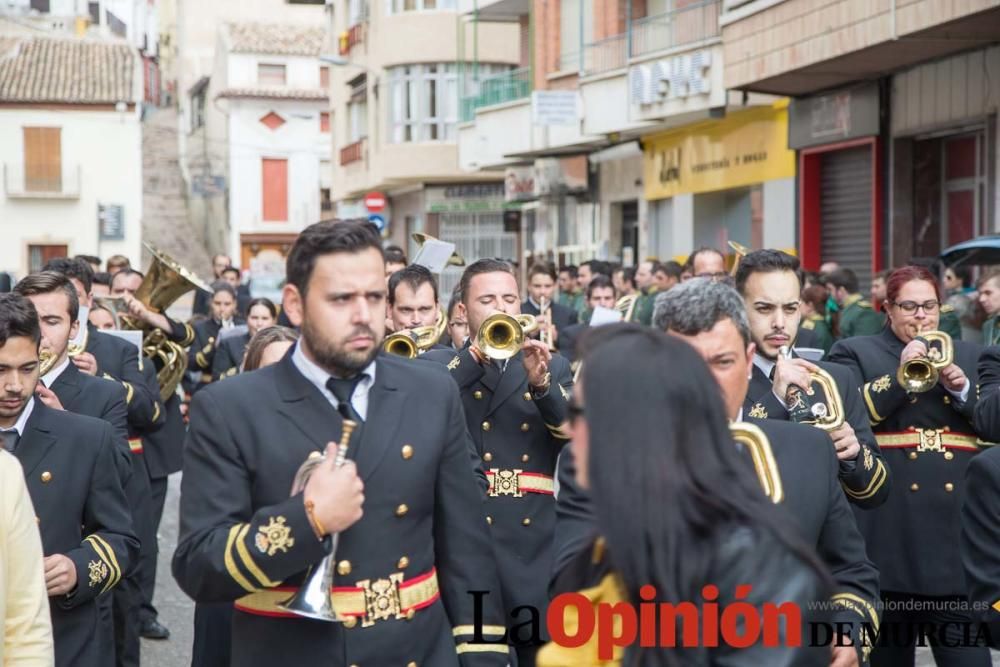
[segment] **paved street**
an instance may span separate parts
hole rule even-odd
[[[179,589],[170,573],[170,560],[176,543],[178,528],[178,504],[180,484],[180,474],[172,476],[166,502],[166,507],[160,531],[161,554],[157,581],[156,604],[160,612],[160,619],[171,631],[171,638],[166,641],[155,641],[143,640],[142,653],[143,664],[153,667],[186,667],[190,666],[194,606],[188,597]],[[934,667],[935,663],[929,650],[921,650],[915,667]],[[993,667],[1000,667],[1000,652],[993,652]]]

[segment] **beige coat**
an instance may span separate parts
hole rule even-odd
[[[48,667],[54,664],[52,631],[48,600],[44,580],[43,553],[34,509],[26,487],[21,466],[13,456],[0,448],[0,628],[3,632],[3,640],[0,644],[0,665],[7,667]]]

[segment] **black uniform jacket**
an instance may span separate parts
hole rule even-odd
[[[181,399],[176,392],[169,397],[165,403],[161,403],[159,385],[154,364],[147,359],[143,367],[143,373],[148,385],[154,389],[157,404],[158,414],[162,415],[155,427],[144,431],[141,435],[142,452],[150,479],[159,479],[181,470],[183,458],[183,446],[186,430],[180,407]]]
[[[197,371],[211,375],[212,379],[217,378],[213,372],[214,358],[222,344],[218,341],[221,325],[216,319],[207,319],[196,322],[193,326],[194,337],[188,352],[188,371]],[[178,337],[185,331],[179,327],[185,326],[170,320],[173,331],[170,338],[181,344],[185,344],[185,340]],[[237,318],[233,320],[235,326],[243,324],[242,319]]]
[[[128,441],[128,426],[125,388],[123,384],[106,378],[94,377],[80,371],[71,361],[59,375],[49,388],[55,393],[64,409],[70,412],[100,419],[109,423],[112,427],[115,449],[118,453],[120,477],[124,486],[131,473],[131,453]]]
[[[195,397],[192,406],[182,486],[180,535],[172,570],[182,589],[199,602],[236,601],[232,637],[232,664],[243,666],[285,664],[372,665],[506,665],[508,658],[503,632],[498,578],[489,539],[481,486],[477,479],[458,394],[448,376],[435,367],[379,354],[361,438],[353,437],[347,457],[355,461],[365,485],[364,518],[338,536],[334,589],[351,588],[357,615],[340,624],[284,615],[276,605],[290,596],[308,570],[329,554],[329,540],[318,541],[307,517],[301,494],[290,497],[293,480],[302,462],[340,438],[342,419],[326,398],[295,366],[291,351],[280,363],[209,386]],[[474,620],[474,598],[468,591],[487,591],[484,603],[485,644],[469,646]]]
[[[131,516],[119,477],[112,425],[97,419],[49,408],[36,398],[22,436],[14,452],[23,467],[29,492],[37,515],[45,555],[63,554],[73,561],[77,576],[77,587],[71,594],[50,598],[57,666],[114,665],[114,657],[105,654],[96,638],[100,635],[97,597],[112,590],[137,562],[139,544],[131,528]]]
[[[560,332],[559,343],[558,347],[560,352],[568,361],[572,362],[576,360],[577,348],[579,342],[581,338],[590,328],[589,322],[582,322],[570,326]]]
[[[994,448],[972,459],[968,465],[965,481],[968,491],[962,511],[962,534],[961,551],[968,589],[968,596],[979,620],[992,622],[991,632],[994,648],[1000,646],[1000,611],[993,606],[1000,598],[1000,449]]]
[[[214,380],[218,380],[237,373],[243,360],[244,354],[251,337],[247,334],[229,336],[220,342],[215,352],[212,364],[211,373]]]
[[[890,474],[868,420],[868,414],[863,404],[857,382],[849,369],[839,364],[821,361],[816,364],[830,375],[836,383],[847,422],[853,428],[861,449],[855,460],[839,461],[839,478],[849,501],[858,507],[867,508],[877,507],[887,500],[891,488]],[[789,421],[789,413],[775,395],[772,382],[755,363],[744,406],[744,414],[754,417]]]
[[[955,361],[971,382],[967,400],[962,403],[938,384],[925,393],[909,394],[896,379],[903,344],[888,326],[881,333],[837,341],[828,359],[851,367],[862,387],[862,395],[872,426],[894,480],[888,501],[874,511],[858,513],[858,522],[867,544],[869,554],[881,571],[883,591],[942,596],[964,596],[966,592],[960,556],[960,510],[966,494],[963,478],[970,459],[982,449],[972,423],[977,397],[977,363],[981,347],[966,342],[954,341]]]
[[[99,376],[119,381],[125,388],[128,423],[131,430],[138,431],[150,428],[162,421],[157,399],[159,395],[158,387],[149,387],[144,379],[141,371],[137,348],[125,340],[98,330],[88,323],[88,334],[86,351],[94,356],[97,364]]]
[[[532,395],[520,353],[508,360],[506,370],[501,374],[494,364],[478,365],[467,347],[461,351],[431,351],[419,358],[445,364],[460,389],[466,421],[482,465],[493,480],[492,490],[488,492],[486,507],[490,520],[497,562],[504,589],[504,602],[509,614],[517,606],[530,605],[539,610],[543,618],[548,599],[546,591],[552,566],[552,537],[555,526],[553,483],[557,458],[566,441],[558,428],[566,421],[568,397],[572,382],[568,361],[555,354],[550,363],[551,382],[548,392],[537,400]],[[511,619],[513,624],[523,621],[523,616]]]
[[[854,625],[852,638],[862,653],[866,652],[859,623],[863,622],[878,628],[879,616],[876,606],[879,595],[879,572],[865,554],[865,546],[837,477],[837,462],[829,436],[814,427],[774,420],[747,418],[746,421],[759,427],[769,439],[783,485],[785,497],[779,508],[785,511],[805,544],[812,546],[833,577],[835,588],[832,599],[838,609],[832,620]],[[559,466],[558,522],[555,537],[556,554],[552,593],[585,588],[595,582],[578,579],[579,566],[571,565],[581,552],[588,551],[597,537],[597,529],[588,493],[577,484],[571,451],[567,448],[562,454]]]

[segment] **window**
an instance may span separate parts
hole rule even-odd
[[[23,127],[25,191],[30,192],[62,192],[61,139],[61,129],[48,127]]]
[[[208,77],[203,77],[191,88],[190,95],[190,131],[193,132],[205,125],[205,110],[207,91],[209,81]]]
[[[357,25],[363,22],[367,19],[367,6],[365,0],[349,0],[348,15],[349,20],[348,25],[353,26]]]
[[[41,271],[43,266],[50,260],[55,258],[66,257],[69,255],[67,245],[28,245],[28,269],[29,273],[33,273]]]
[[[320,87],[326,90],[330,87],[330,71],[328,66],[320,66]]]
[[[592,11],[585,11],[581,23],[581,0],[561,0],[560,5],[559,63],[557,69],[561,71],[578,69],[580,65],[580,57],[584,45],[592,40],[594,32]]]
[[[365,97],[358,100],[352,100],[348,106],[348,126],[347,131],[348,139],[348,143],[354,143],[361,140],[367,136],[367,101]]]
[[[50,4],[49,0],[31,0],[30,5],[31,9],[35,10],[42,13],[50,13]]]
[[[456,0],[387,0],[388,13],[392,14],[413,11],[456,11]]]
[[[284,159],[273,159],[263,158],[262,163],[262,217],[264,222],[287,222],[288,218],[288,161]]]
[[[258,83],[262,85],[271,86],[282,86],[286,84],[286,66],[282,64],[270,64],[258,63]]]
[[[459,96],[476,95],[478,83],[472,79],[471,67],[463,68],[465,84],[460,91],[457,65],[449,64],[408,65],[389,69],[390,141],[394,143],[434,141],[455,141]],[[510,70],[510,66],[481,64],[474,71],[480,79]]]
[[[320,188],[320,203],[322,212],[331,212],[333,209],[333,203],[331,197],[331,188]]]
[[[320,132],[327,135],[330,131],[330,112],[320,112],[319,116],[320,126]]]

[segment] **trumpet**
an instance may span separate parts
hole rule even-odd
[[[923,393],[929,391],[938,383],[940,371],[953,363],[954,357],[953,343],[950,335],[942,331],[925,331],[914,339],[923,341],[928,349],[927,355],[921,358],[913,359],[901,364],[897,372],[897,381],[910,393]]]
[[[488,317],[481,325],[476,335],[475,342],[476,347],[489,358],[496,360],[503,360],[513,357],[520,351],[524,344],[525,337],[537,329],[538,325],[534,316],[526,314],[514,316],[499,312]]]
[[[764,432],[754,424],[743,422],[732,422],[730,428],[734,440],[747,448],[751,456],[754,468],[765,494],[773,503],[778,504],[784,499],[783,487],[780,475],[769,440]]]
[[[342,620],[337,614],[331,597],[338,540],[338,534],[334,532],[331,536],[331,552],[317,565],[312,567],[307,573],[299,590],[290,598],[279,604],[281,608],[300,616],[330,622],[337,622]],[[291,494],[293,496],[303,491],[313,471],[327,460],[325,455],[313,455],[302,464],[297,472],[293,482]],[[338,468],[344,464],[351,435],[357,426],[356,422],[345,419],[334,463]]]
[[[622,322],[631,322],[634,310],[634,309],[638,300],[638,294],[632,294],[620,297],[616,302],[614,308],[622,314]]]
[[[39,378],[43,377],[54,367],[56,360],[55,356],[49,349],[43,349],[39,351]]]
[[[836,382],[825,370],[819,368],[809,373],[810,383],[808,387],[804,388],[789,384],[785,398],[791,421],[807,424],[828,432],[838,429],[845,422],[845,410]],[[779,354],[786,359],[791,359],[791,351],[786,345],[779,348]],[[816,396],[818,389],[821,396]]]
[[[383,343],[383,350],[391,354],[411,359],[432,347],[441,339],[447,326],[447,319],[443,311],[439,309],[437,319],[434,325],[428,325],[389,334]]]
[[[547,326],[539,326],[539,341],[546,345],[549,350],[554,350],[555,348],[552,338],[552,324],[550,321]],[[551,306],[547,299],[543,298],[540,305],[539,312],[539,316],[543,317],[551,313]]]

